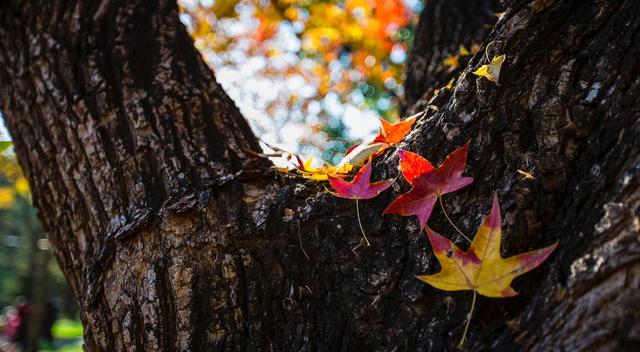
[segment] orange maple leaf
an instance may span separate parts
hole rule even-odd
[[[374,140],[374,142],[385,143],[390,144],[394,144],[398,143],[403,140],[407,133],[411,131],[413,123],[415,122],[418,117],[422,116],[423,112],[412,116],[404,120],[394,123],[387,122],[386,120],[380,119],[381,128],[379,133]]]

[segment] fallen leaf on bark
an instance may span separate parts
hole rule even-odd
[[[369,162],[360,169],[352,181],[347,181],[329,176],[328,179],[335,192],[328,191],[335,196],[343,198],[352,199],[356,200],[356,206],[358,222],[364,239],[368,247],[370,243],[367,238],[361,221],[358,200],[365,199],[369,199],[375,197],[383,191],[390,187],[394,181],[393,179],[374,182],[371,182],[372,162],[369,158]]]
[[[499,85],[499,78],[502,64],[505,60],[506,55],[502,55],[495,57],[491,60],[490,64],[483,65],[472,73],[478,76],[487,78],[489,80]]]
[[[501,217],[497,195],[494,195],[492,210],[478,230],[468,250],[464,252],[448,239],[428,228],[427,232],[432,248],[442,267],[441,272],[431,275],[416,276],[421,280],[437,288],[448,291],[467,290],[473,290],[482,295],[489,297],[511,297],[518,293],[509,286],[513,279],[537,267],[553,252],[557,244],[503,259],[500,254],[501,236]]]
[[[349,164],[344,164],[339,167],[326,164],[320,167],[313,166],[315,159],[312,157],[308,157],[305,161],[301,163],[299,162],[298,168],[298,172],[305,178],[317,181],[324,181],[328,180],[328,176],[330,175],[335,178],[342,178],[346,177],[353,168],[353,166]]]
[[[381,128],[379,133],[374,140],[374,142],[377,142],[389,144],[396,144],[403,140],[406,135],[410,132],[414,123],[418,117],[422,116],[425,112],[421,112],[416,114],[401,121],[394,123],[387,122],[386,120],[380,119]]]
[[[501,216],[497,195],[494,194],[492,209],[489,215],[485,218],[468,250],[464,252],[447,238],[427,228],[427,234],[433,251],[441,266],[441,271],[431,275],[418,275],[418,279],[436,288],[447,291],[472,290],[473,294],[472,306],[467,317],[467,321],[459,347],[463,344],[475,304],[476,293],[488,297],[502,298],[514,296],[518,293],[511,287],[512,280],[534,269],[544,262],[557,247],[557,243],[547,247],[506,258],[502,258],[500,254],[501,240]]]
[[[334,196],[350,199],[369,199],[374,197],[386,189],[392,184],[394,180],[384,180],[371,183],[372,162],[370,161],[362,167],[355,176],[352,181],[348,181],[330,176],[329,174],[328,179],[335,192],[331,192]]]

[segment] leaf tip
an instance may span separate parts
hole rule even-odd
[[[445,237],[432,230],[428,227],[425,226],[425,230],[432,246],[434,253],[442,253],[446,251],[451,248],[451,242]]]
[[[496,228],[500,228],[501,224],[501,215],[499,202],[497,192],[494,192],[493,196],[492,207],[489,216],[487,217],[486,224],[488,227],[493,229]]]

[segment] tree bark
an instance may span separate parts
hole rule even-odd
[[[471,295],[438,291],[417,281],[414,275],[435,272],[439,267],[414,219],[380,215],[391,199],[409,186],[397,181],[394,191],[360,205],[372,247],[358,247],[360,236],[353,202],[330,197],[318,185],[270,173],[264,160],[251,157],[258,145],[246,123],[197,54],[177,18],[177,7],[173,2],[106,1],[96,4],[51,1],[38,6],[11,0],[0,5],[0,106],[15,140],[16,151],[32,187],[35,202],[57,258],[81,306],[87,350],[450,350],[461,334]],[[638,1],[533,0],[507,2],[506,12],[450,90],[429,98],[434,83],[407,85],[407,96],[424,105],[427,99],[439,110],[421,119],[401,147],[420,153],[436,163],[454,148],[472,139],[468,170],[475,178],[475,184],[446,198],[447,209],[465,233],[472,234],[489,207],[492,192],[499,192],[503,212],[504,256],[560,241],[559,248],[541,268],[514,282],[521,295],[510,299],[481,299],[470,329],[469,350],[630,350],[640,340],[640,205],[640,81]],[[484,52],[507,55],[498,86],[470,73],[483,62]],[[397,176],[396,155],[390,151],[375,165],[375,178]],[[429,226],[445,234],[448,228],[440,210],[435,212]],[[433,45],[417,44],[412,56],[436,57]],[[407,82],[419,82],[425,71],[409,67]],[[429,24],[419,30],[415,43],[422,43]],[[518,170],[533,171],[535,179],[522,179]]]
[[[418,110],[423,107],[416,104],[422,97],[428,98],[435,90],[444,86],[452,79],[459,75],[464,66],[457,68],[446,67],[442,62],[450,55],[457,55],[461,45],[470,50],[474,43],[478,45],[483,43],[491,26],[496,20],[496,15],[498,8],[498,0],[426,0],[421,13],[413,47],[407,65],[407,75],[405,83],[405,95],[402,110],[406,111],[407,109]]]

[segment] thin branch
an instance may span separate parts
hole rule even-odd
[[[299,244],[302,251],[308,261],[310,261],[310,258],[304,248],[303,245],[301,237],[300,224],[299,220],[298,222],[298,232]]]

